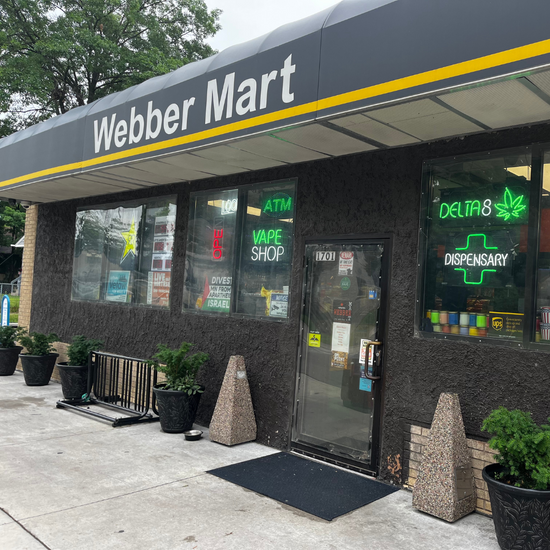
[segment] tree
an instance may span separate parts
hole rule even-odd
[[[0,202],[0,246],[8,246],[17,242],[23,235],[25,227],[25,210],[19,205],[11,206],[6,202]]]
[[[0,0],[0,113],[0,137],[116,92],[215,53],[205,40],[221,29],[218,21],[220,10],[208,10],[204,0]]]

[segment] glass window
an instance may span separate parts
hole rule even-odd
[[[192,311],[219,314],[239,314],[280,320],[288,318],[289,290],[292,260],[295,182],[279,182],[249,186],[237,189],[192,194],[191,199],[184,288],[184,309]]]
[[[73,269],[72,300],[100,301],[169,307],[170,282],[176,211],[175,197],[163,197],[157,199],[115,206],[111,205],[77,212]]]
[[[531,159],[525,148],[521,152],[493,155],[486,154],[473,158],[455,160],[431,164],[428,168],[430,197],[425,228],[427,232],[427,254],[425,259],[424,302],[420,329],[427,332],[438,332],[473,337],[484,337],[520,341],[523,337],[526,257],[529,210],[529,192],[531,177]]]
[[[294,184],[279,184],[250,189],[246,193],[246,211],[244,219],[240,260],[237,312],[258,317],[287,318],[293,246],[294,196]]]
[[[235,235],[238,205],[238,190],[213,191],[206,194],[195,194],[191,196],[190,221],[188,229],[184,291],[184,308],[203,312],[218,313],[229,313],[231,305],[232,287],[235,252]]]
[[[540,234],[538,256],[536,306],[535,341],[547,344],[550,344],[550,153],[546,153],[544,157],[542,186],[540,200]]]

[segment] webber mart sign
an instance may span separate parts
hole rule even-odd
[[[102,154],[133,146],[138,146],[160,139],[167,139],[175,135],[185,133],[189,130],[205,129],[210,127],[215,123],[225,123],[252,114],[258,114],[272,110],[272,106],[287,106],[295,101],[293,74],[298,70],[291,53],[277,66],[256,77],[250,76],[239,79],[234,71],[219,77],[206,81],[203,88],[198,90],[200,97],[186,88],[181,89],[181,94],[167,103],[165,97],[156,101],[150,100],[145,104],[130,105],[129,112],[116,112],[93,119],[93,142],[95,154]]]

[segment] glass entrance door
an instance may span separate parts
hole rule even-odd
[[[386,239],[307,244],[305,260],[305,292],[302,313],[302,335],[298,369],[297,394],[292,439],[292,447],[344,462],[354,464],[369,471],[376,472],[383,361],[383,346],[387,273],[385,252],[389,245]]]

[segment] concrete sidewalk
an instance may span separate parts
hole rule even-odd
[[[154,549],[255,549],[340,549],[428,550],[455,549],[498,550],[492,520],[474,513],[452,525],[414,510],[410,492],[400,491],[330,522],[325,521],[207,474],[206,470],[278,452],[253,442],[230,448],[210,442],[207,437],[197,442],[186,442],[181,435],[162,433],[158,423],[115,428],[86,416],[55,408],[55,401],[61,398],[61,386],[53,382],[44,387],[26,387],[21,372],[16,372],[13,376],[0,378],[0,548],[4,550],[25,550]]]

